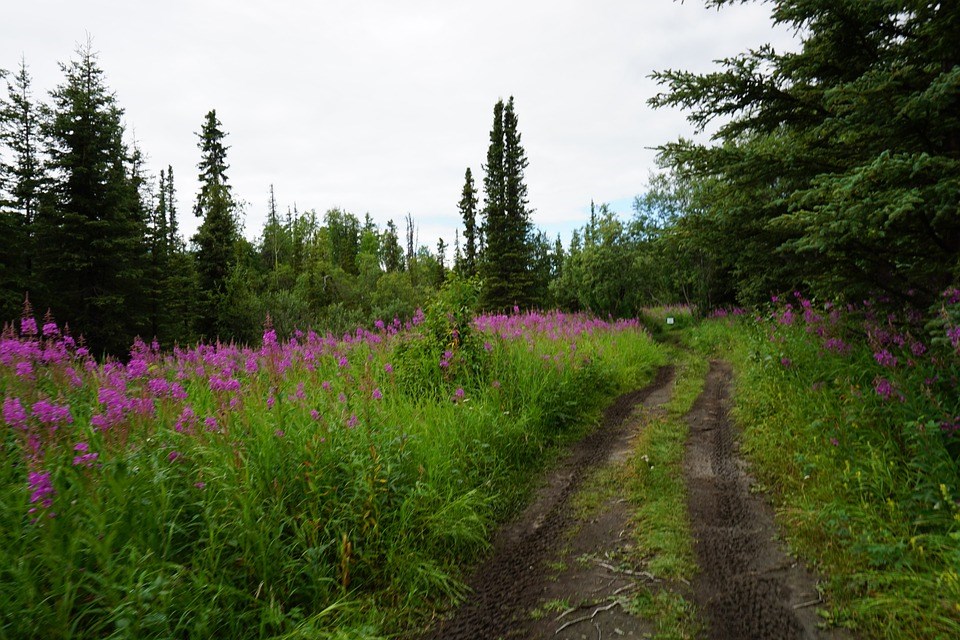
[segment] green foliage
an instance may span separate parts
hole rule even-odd
[[[517,127],[518,122],[511,97],[505,106],[501,99],[494,107],[494,121],[490,135],[484,184],[485,198],[483,228],[484,246],[479,268],[482,279],[482,305],[487,310],[505,310],[514,306],[529,307],[533,301],[531,223],[523,172],[528,162],[521,143],[521,137]]]
[[[0,98],[0,151],[5,147],[9,152],[8,159],[0,152],[0,318],[15,318],[26,292],[37,290],[35,256],[34,227],[42,193],[45,186],[45,176],[40,160],[39,107],[32,96],[32,81],[25,61],[21,61],[20,68],[12,80],[7,80],[7,100]],[[0,79],[5,74],[0,69]]]
[[[467,167],[465,174],[464,185],[461,198],[458,206],[464,226],[464,248],[461,262],[457,264],[461,275],[468,278],[473,277],[477,272],[479,230],[476,219],[478,202],[471,169]]]
[[[698,251],[709,258],[716,278],[714,302],[762,303],[770,294],[800,287],[826,297],[856,300],[876,291],[904,301],[910,293],[928,304],[957,276],[960,232],[958,176],[960,172],[960,119],[958,113],[960,62],[955,43],[960,35],[960,16],[952,3],[859,3],[798,0],[771,5],[773,22],[797,30],[803,44],[798,52],[778,53],[767,45],[721,62],[721,70],[701,75],[674,69],[653,74],[667,89],[650,101],[655,107],[681,106],[698,131],[720,118],[713,146],[683,140],[661,147],[661,160],[673,169],[690,194],[690,216],[679,224]],[[731,2],[713,1],[706,4],[721,7]]]
[[[719,348],[732,357],[737,371],[735,416],[743,430],[743,448],[752,461],[759,482],[772,490],[790,545],[827,574],[832,622],[859,630],[866,636],[908,638],[950,637],[960,632],[960,582],[957,578],[960,480],[952,430],[959,407],[956,401],[956,355],[939,346],[918,347],[918,333],[903,332],[882,323],[864,334],[861,322],[810,318],[808,323],[781,311],[776,322],[758,324],[711,322],[692,332],[693,339],[704,349]],[[892,342],[882,348],[871,340],[906,340],[901,350]]]
[[[472,321],[478,308],[480,291],[476,279],[462,279],[454,274],[447,281],[428,307],[418,332],[399,344],[394,357],[404,373],[398,377],[402,389],[413,397],[423,397],[439,400],[451,398],[457,388],[477,388],[488,382],[489,358],[483,347],[483,339],[472,326]]]
[[[38,211],[35,224],[38,278],[43,288],[33,300],[80,329],[94,353],[124,353],[128,338],[143,331],[146,313],[140,286],[146,254],[144,221],[135,179],[128,172],[129,153],[123,141],[122,110],[106,85],[90,43],[78,50],[76,60],[62,66],[66,79],[52,94],[51,116],[42,123],[53,189]]]
[[[201,155],[199,179],[201,186],[194,209],[195,215],[203,219],[193,239],[196,249],[196,267],[200,288],[201,296],[198,304],[201,334],[209,339],[220,337],[227,339],[231,334],[219,334],[222,327],[234,328],[232,319],[223,318],[219,313],[230,309],[223,304],[226,298],[235,294],[226,290],[227,280],[236,265],[237,246],[240,236],[236,218],[236,205],[233,199],[231,188],[227,181],[226,148],[223,143],[225,136],[215,110],[211,110],[206,115],[199,137]]]

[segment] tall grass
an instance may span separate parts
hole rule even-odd
[[[612,324],[581,316],[522,314],[471,319],[459,291],[453,291],[405,328],[396,323],[339,337],[300,332],[283,341],[268,327],[259,349],[217,343],[169,352],[137,341],[128,362],[97,362],[49,319],[40,326],[29,315],[0,339],[4,431],[0,459],[0,634],[13,638],[148,638],[379,637],[416,624],[432,607],[462,595],[462,568],[485,550],[491,526],[512,509],[547,450],[590,419],[612,394],[628,387],[662,360],[659,350],[634,322]]]
[[[829,578],[833,622],[860,630],[867,637],[904,638],[960,638],[960,441],[957,428],[960,405],[957,383],[960,365],[955,338],[960,296],[948,291],[942,306],[926,318],[916,312],[900,315],[881,313],[872,305],[844,308],[819,307],[801,297],[779,305],[758,322],[710,322],[693,331],[693,341],[702,347],[719,346],[734,359],[736,370],[736,418],[744,428],[744,447],[761,482],[773,490],[789,542],[804,556],[817,562]]]

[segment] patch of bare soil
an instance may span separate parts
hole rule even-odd
[[[630,419],[639,404],[651,408],[668,400],[674,369],[663,367],[650,387],[620,396],[605,412],[599,428],[572,447],[568,455],[550,472],[532,503],[516,520],[498,532],[490,558],[479,566],[469,583],[472,593],[454,613],[438,622],[425,638],[440,640],[462,640],[526,638],[596,638],[598,630],[609,629],[605,637],[643,637],[643,622],[623,612],[615,600],[607,601],[632,583],[630,569],[619,565],[619,557],[630,541],[627,506],[616,500],[609,501],[589,523],[578,523],[569,502],[589,473],[606,463],[617,463],[626,457],[639,421]],[[533,612],[543,610],[544,603],[562,601],[595,606],[576,609],[559,618],[561,612],[553,611],[537,621]],[[549,567],[565,566],[559,575]]]
[[[704,390],[688,416],[690,430],[684,467],[688,490],[688,505],[700,572],[693,584],[695,601],[705,616],[710,639],[739,639],[758,638],[780,640],[847,637],[839,631],[823,631],[817,627],[816,605],[820,603],[815,577],[798,562],[787,555],[777,543],[772,510],[761,497],[750,492],[751,480],[739,455],[734,428],[728,416],[732,373],[729,364],[712,361]]]

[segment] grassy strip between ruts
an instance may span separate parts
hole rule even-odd
[[[759,482],[768,490],[777,508],[777,520],[791,549],[825,575],[825,586],[830,605],[825,622],[850,628],[863,638],[960,638],[960,504],[956,502],[957,468],[942,447],[949,439],[936,428],[936,410],[946,401],[929,387],[932,375],[904,368],[905,356],[896,370],[879,356],[890,353],[847,338],[821,346],[811,326],[781,320],[777,322],[706,322],[690,331],[689,339],[700,351],[719,353],[732,361],[736,372],[735,418],[742,431],[743,449]],[[928,392],[911,394],[911,378]]]
[[[671,348],[671,357],[675,364],[675,381],[671,399],[664,407],[664,413],[649,420],[638,435],[633,455],[623,470],[629,493],[628,497],[635,510],[634,519],[638,560],[644,564],[648,572],[665,583],[661,588],[643,587],[632,595],[627,605],[628,610],[652,621],[657,626],[657,638],[679,639],[696,637],[703,628],[694,605],[683,595],[681,585],[690,581],[696,570],[682,467],[688,428],[685,418],[703,389],[708,363],[703,357],[686,350]]]

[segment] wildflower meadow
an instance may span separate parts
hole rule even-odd
[[[99,361],[49,317],[40,322],[30,314],[4,331],[0,345],[4,436],[0,456],[0,624],[5,636],[23,638],[379,637],[410,623],[433,602],[461,594],[461,568],[485,549],[492,525],[518,506],[531,477],[557,445],[584,427],[613,393],[644,382],[664,356],[636,321],[608,322],[582,315],[526,313],[472,317],[452,293],[406,323],[385,322],[338,337],[298,331],[282,340],[269,325],[259,347],[209,343],[170,351],[137,339],[125,361]]]

